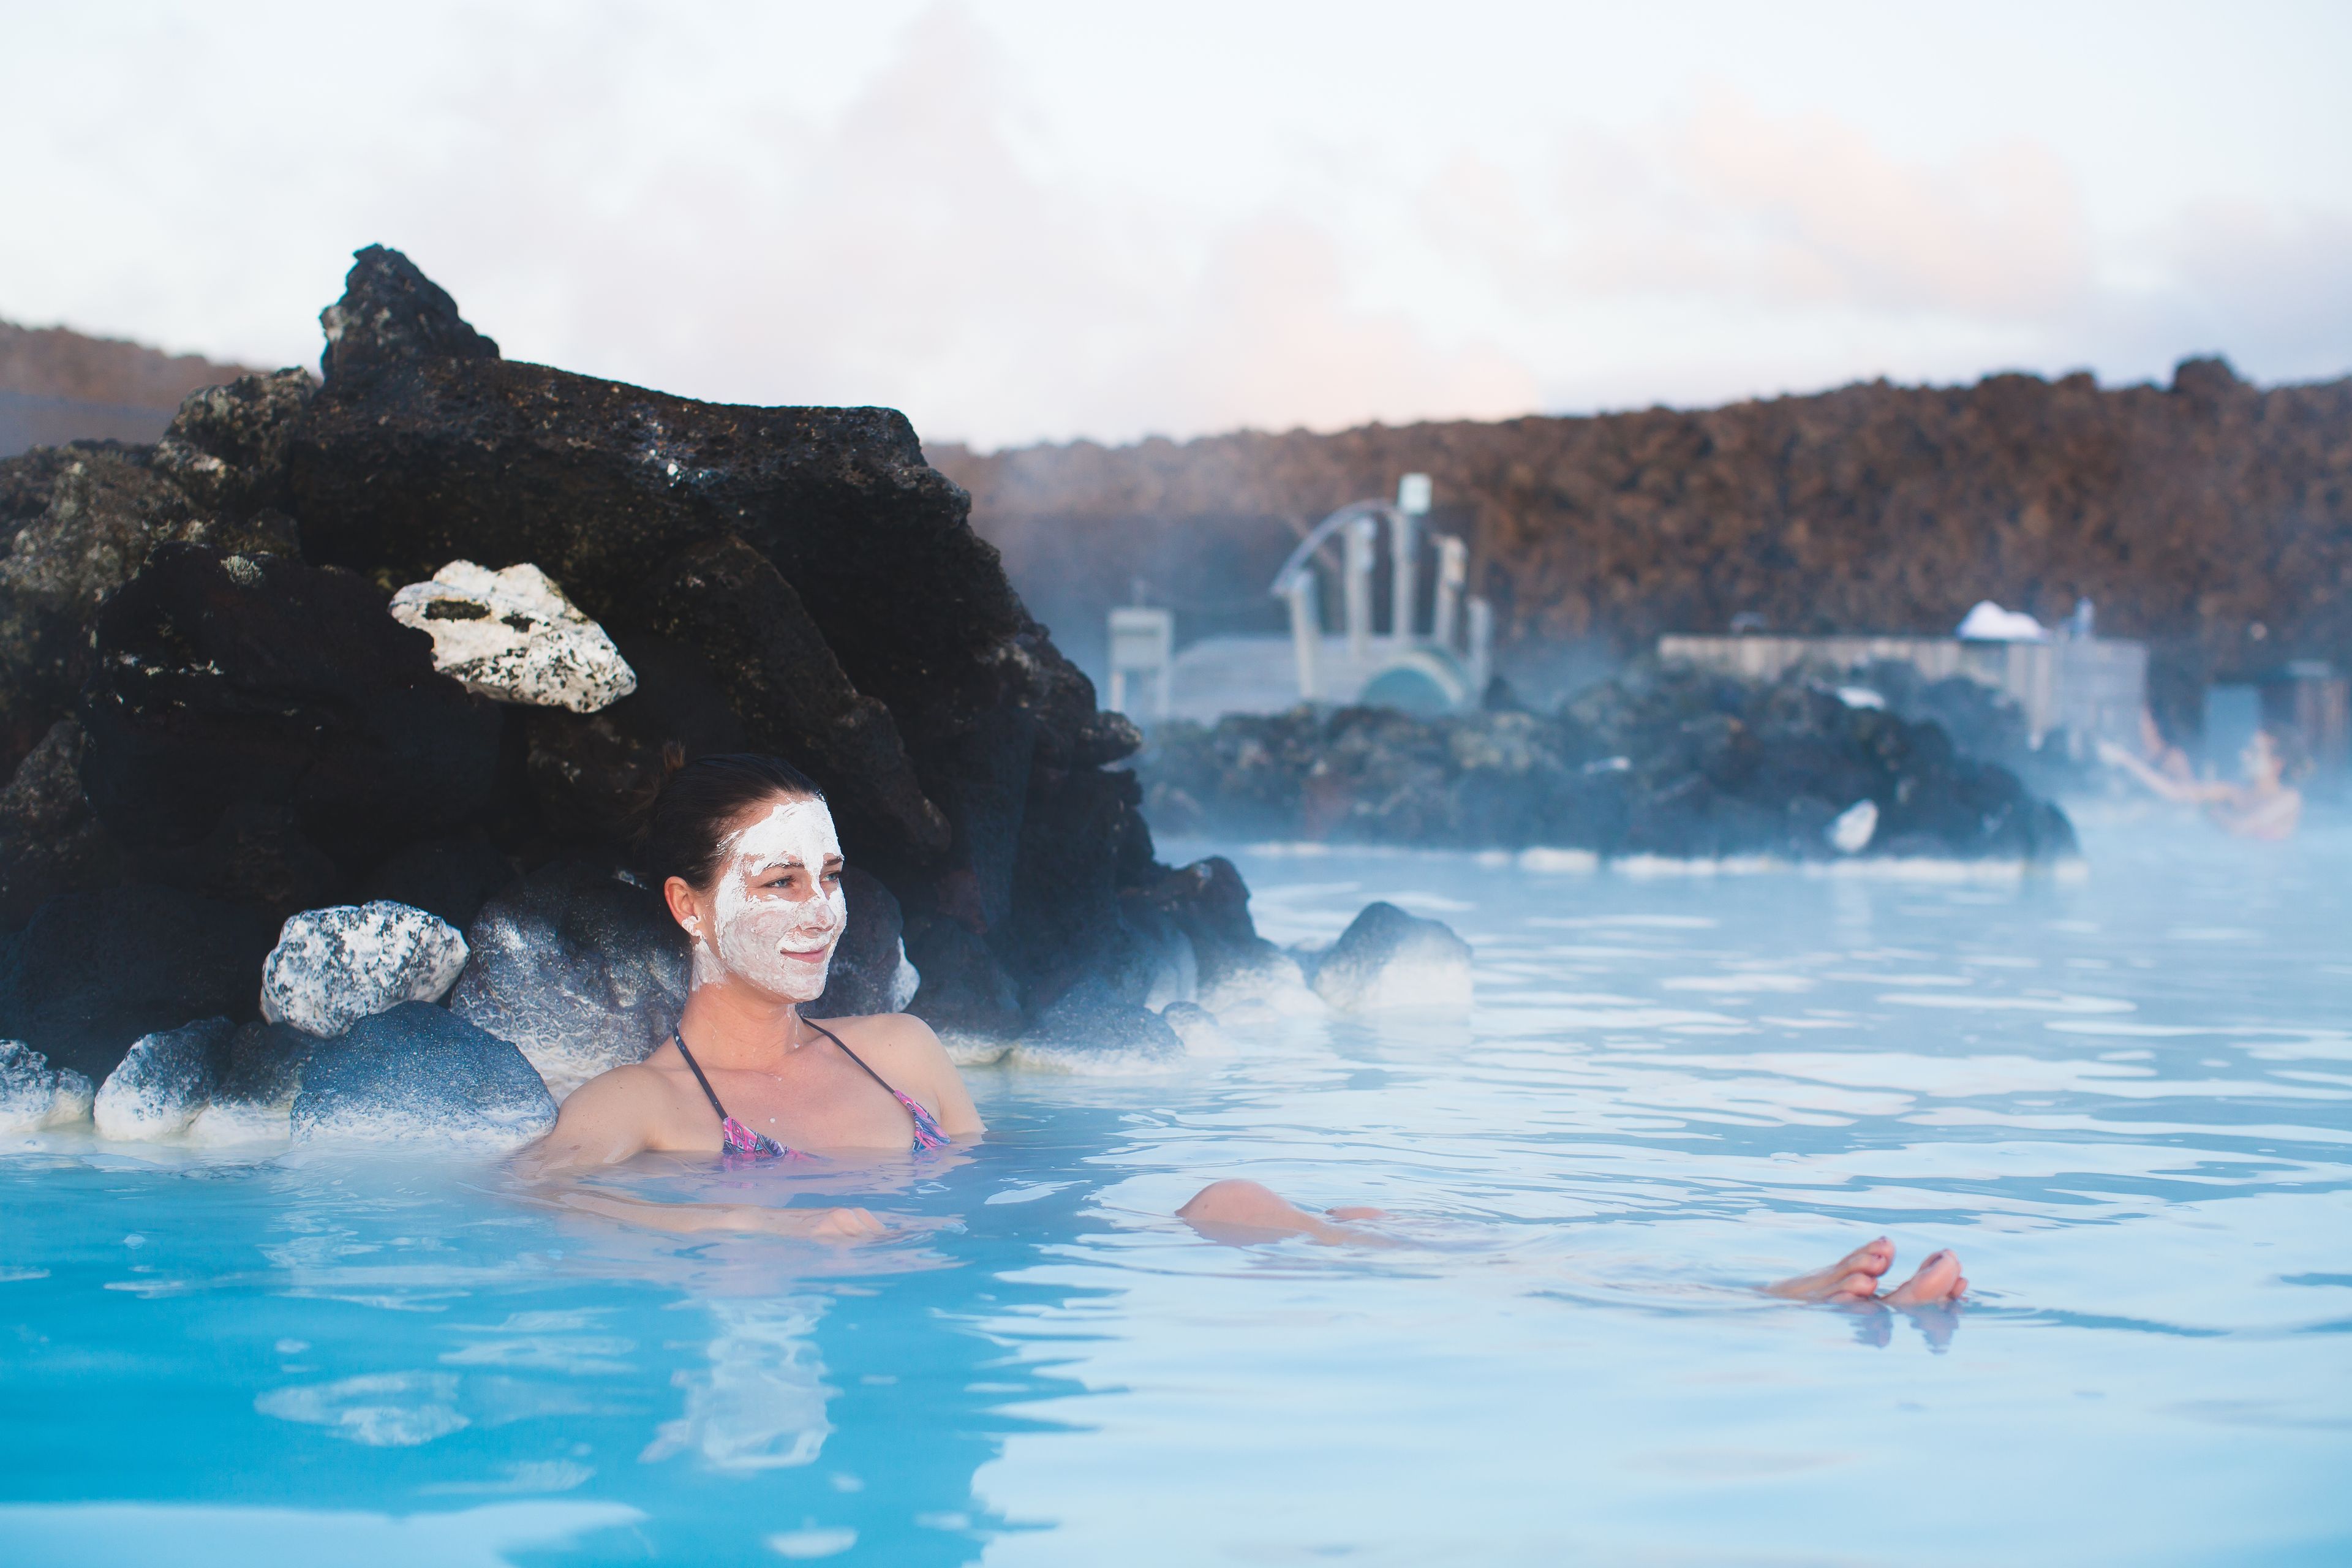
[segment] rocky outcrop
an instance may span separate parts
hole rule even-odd
[[[658,1039],[683,997],[683,949],[655,893],[614,878],[669,759],[758,747],[796,762],[827,790],[862,889],[830,1007],[861,1011],[904,1004],[998,1051],[1079,992],[1110,1008],[1159,1008],[1197,992],[1192,950],[1155,864],[1133,777],[1109,768],[1139,742],[1032,620],[902,416],[889,410],[723,407],[506,360],[404,257],[370,247],[328,314],[323,383],[299,372],[246,377],[187,399],[160,447],[80,447],[0,463],[0,530],[16,542],[0,573],[0,736],[16,776],[0,803],[0,919],[26,923],[0,963],[0,1026],[100,1077],[140,1037],[213,1015],[251,1020],[269,932],[293,915],[389,898],[467,927],[474,950],[448,1007],[526,1053],[561,1090]],[[554,682],[436,652],[434,608],[525,573],[578,608],[562,628],[611,639],[610,679]],[[452,584],[451,563],[475,563],[484,581]]]
[[[516,1047],[429,1004],[414,1001],[360,1021],[332,1047],[320,1051],[306,1068],[289,1118],[296,1142],[412,1142],[492,1151],[514,1148],[544,1134],[553,1124],[557,1109],[539,1075]]]
[[[1909,721],[1885,708],[1852,706],[1832,687],[1799,673],[1769,686],[1646,660],[1549,715],[1507,710],[1425,720],[1386,710],[1297,710],[1271,717],[1228,717],[1213,728],[1171,725],[1139,765],[1155,823],[1164,830],[1270,838],[1515,848],[1554,846],[1612,856],[1835,858],[1843,854],[2054,861],[2076,853],[2073,828],[2058,807],[2030,794],[2008,770],[1958,754],[1938,725]]]
[[[307,910],[288,920],[262,968],[260,1011],[264,1021],[287,1024],[320,1038],[340,1036],[361,1019],[410,1001],[437,1002],[456,982],[468,956],[466,942],[453,926],[428,912],[389,901]]]
[[[2100,388],[2090,376],[1995,375],[1969,387],[1901,387],[1880,383],[1715,408],[1213,437],[1109,448],[1085,442],[982,455],[935,446],[933,461],[973,495],[973,526],[1003,550],[1014,583],[1076,656],[1097,658],[1106,611],[1145,578],[1159,602],[1186,605],[1184,634],[1282,627],[1281,606],[1262,593],[1305,526],[1358,498],[1392,494],[1401,473],[1430,473],[1439,504],[1432,523],[1471,542],[1474,589],[1496,603],[1506,658],[1539,676],[1549,652],[1591,639],[1630,655],[1665,632],[1724,631],[1742,614],[1785,632],[1945,632],[1986,597],[2055,622],[2087,595],[2105,633],[2158,642],[2158,696],[2185,714],[2200,678],[2263,669],[2296,655],[2352,663],[2352,380],[2257,389],[2216,360],[2189,360],[2168,384]]]

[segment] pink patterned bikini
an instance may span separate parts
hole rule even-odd
[[[785,1148],[774,1140],[746,1126],[728,1113],[675,1026],[672,1038],[720,1121],[725,1157],[730,1161],[762,1161],[780,1158],[799,1159],[810,1157],[798,1151]],[[932,1114],[910,1097],[896,1089],[836,1036],[814,1020],[803,1020],[832,1042],[909,1112],[914,1123],[912,1152],[920,1152],[944,1148],[952,1142],[940,1128]]]

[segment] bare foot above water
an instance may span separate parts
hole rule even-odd
[[[1767,1286],[1767,1294],[1795,1300],[1823,1301],[1875,1301],[1899,1308],[1947,1306],[1960,1299],[1968,1286],[1956,1254],[1947,1248],[1931,1254],[1908,1280],[1882,1295],[1878,1289],[1895,1258],[1893,1242],[1883,1236],[1827,1268]]]

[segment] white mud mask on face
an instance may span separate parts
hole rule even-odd
[[[699,987],[733,975],[796,1003],[813,1001],[824,992],[831,955],[846,925],[845,900],[840,886],[824,883],[827,858],[838,860],[840,852],[831,815],[822,800],[800,799],[782,802],[720,845],[721,869],[715,895],[715,931],[703,930],[698,920],[688,926],[695,942],[693,985]],[[779,872],[796,867],[806,868],[807,881],[797,890],[776,885]]]

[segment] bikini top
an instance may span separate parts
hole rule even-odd
[[[673,1040],[720,1121],[725,1157],[758,1161],[781,1158],[808,1158],[802,1152],[788,1149],[765,1134],[754,1131],[729,1114],[685,1043],[677,1027],[673,1026]],[[836,1036],[814,1020],[805,1020],[898,1100],[912,1115],[914,1125],[912,1152],[919,1152],[941,1149],[951,1142],[929,1112],[916,1100],[893,1088]]]

